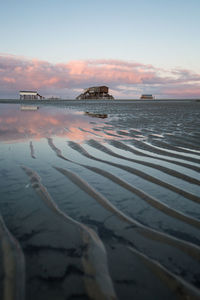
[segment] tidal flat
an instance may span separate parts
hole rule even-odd
[[[200,102],[191,100],[179,101],[141,101],[119,100],[97,101],[93,100],[77,101],[70,100],[53,102],[27,102],[21,103],[13,101],[0,103],[0,299],[26,300],[107,299],[149,299],[200,299]]]

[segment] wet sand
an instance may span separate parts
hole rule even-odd
[[[2,300],[13,299],[126,299],[200,299],[200,148],[200,102],[192,100],[177,101],[117,101],[79,101],[67,100],[63,102],[48,103],[51,101],[40,104],[38,111],[20,111],[20,104],[0,104],[0,160],[1,164],[0,177],[0,213],[2,217],[0,221],[0,296]]]

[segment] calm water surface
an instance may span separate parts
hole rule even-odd
[[[98,102],[92,101],[70,101],[56,105],[40,105],[0,104],[0,216],[0,299],[57,299],[200,299],[200,172],[200,103],[192,101],[157,102],[105,101]]]

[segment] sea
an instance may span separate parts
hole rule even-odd
[[[104,299],[137,300],[200,299],[200,100],[167,100],[71,100],[27,102],[12,101],[0,103],[0,300],[39,300]]]

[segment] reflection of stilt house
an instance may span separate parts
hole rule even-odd
[[[109,117],[108,116],[107,114],[101,114],[97,113],[85,112],[85,115],[87,115],[91,117],[95,117],[104,119],[105,118]]]
[[[44,99],[44,97],[38,94],[37,91],[20,91],[20,100],[39,100]]]
[[[91,87],[84,90],[84,92],[77,97],[76,98],[77,100],[88,99],[114,99],[113,96],[108,94],[109,88],[106,86],[98,86],[96,87]]]

